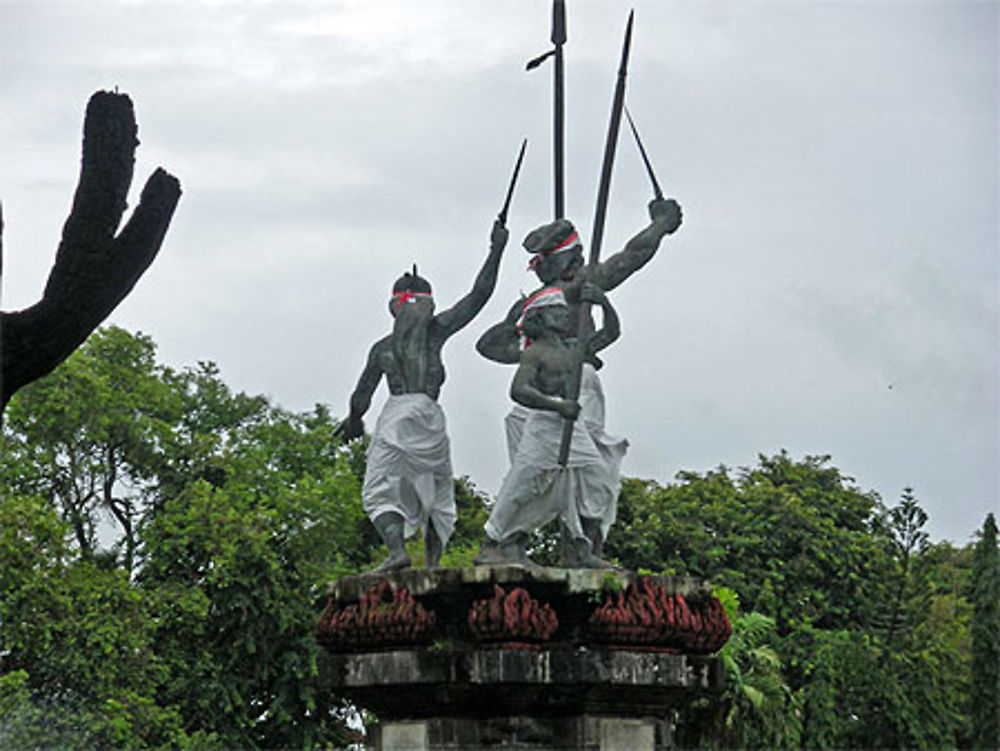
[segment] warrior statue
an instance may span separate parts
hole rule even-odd
[[[614,289],[653,258],[663,237],[676,231],[682,221],[681,208],[675,200],[658,197],[649,203],[650,224],[633,237],[621,251],[596,264],[584,266],[583,245],[571,221],[560,219],[540,227],[528,234],[523,245],[532,256],[530,266],[545,288],[556,287],[563,291],[570,321],[578,321],[581,304],[591,302],[592,293],[583,294],[583,290],[593,286],[603,293]],[[604,397],[597,371],[603,364],[596,354],[599,348],[591,342],[587,347],[580,384],[580,415],[577,423],[582,422],[605,464],[606,476],[611,477],[615,492],[601,494],[576,507],[581,518],[562,521],[571,536],[582,530],[590,543],[591,560],[599,559],[604,541],[615,518],[618,491],[620,487],[620,465],[627,446],[627,441],[607,435],[604,430]],[[524,311],[524,302],[519,300],[510,309],[505,319],[487,330],[477,342],[477,349],[483,356],[500,363],[519,363],[522,357],[522,332],[519,328],[519,321]],[[508,452],[512,463],[531,426],[526,402],[515,398],[516,404],[505,420]],[[584,323],[589,336],[593,336],[594,326],[588,312]],[[579,543],[570,540],[569,552],[579,548]],[[516,558],[522,555],[508,546],[507,551]],[[580,555],[570,552],[570,557],[580,560]],[[531,435],[530,440],[535,443],[539,437]],[[558,449],[558,436],[555,440],[554,452]]]
[[[476,564],[515,563],[532,566],[524,550],[530,532],[558,518],[568,534],[567,566],[597,568],[610,566],[599,556],[599,545],[591,541],[610,527],[620,484],[618,469],[625,447],[624,441],[608,438],[595,423],[596,405],[591,393],[581,392],[581,403],[568,397],[570,379],[576,364],[572,315],[562,288],[552,286],[543,288],[524,301],[521,328],[527,344],[509,392],[520,408],[519,419],[507,422],[518,434],[510,439],[511,467],[503,482],[485,529],[488,537],[476,559]],[[618,338],[620,331],[618,317],[603,291],[595,285],[586,283],[576,289],[580,300],[603,307],[603,328],[588,335],[585,352],[591,357]],[[559,465],[560,436],[565,419],[575,420],[566,467]]]
[[[369,408],[372,396],[384,374],[390,395],[378,419],[369,445],[362,493],[363,505],[390,554],[376,570],[385,571],[409,567],[412,563],[404,547],[405,540],[421,525],[425,530],[426,566],[438,567],[445,546],[454,528],[456,513],[450,452],[444,414],[437,401],[445,376],[441,353],[446,340],[467,325],[487,302],[495,287],[499,263],[509,235],[501,216],[493,225],[489,254],[474,283],[472,290],[452,307],[436,315],[430,284],[417,274],[416,267],[395,282],[388,308],[394,319],[392,333],[376,342],[371,349],[364,369],[350,400],[350,413],[338,430],[346,441],[360,436],[364,433],[363,416]]]

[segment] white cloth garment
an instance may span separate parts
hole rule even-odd
[[[439,404],[425,394],[390,395],[378,419],[367,452],[367,465],[362,491],[363,508],[372,520],[386,512],[394,512],[403,516],[407,538],[430,519],[444,546],[454,530],[456,510],[449,442],[444,414]]]
[[[596,369],[586,363],[583,370],[580,395],[581,413],[575,422],[567,468],[558,467],[558,457],[565,420],[554,411],[529,409],[517,403],[504,420],[511,466],[495,501],[486,528],[488,536],[500,542],[513,533],[537,529],[555,518],[560,517],[574,536],[583,537],[580,517],[600,519],[602,536],[606,536],[615,519],[621,484],[621,463],[627,449],[627,440],[609,435],[604,431],[604,394]]]

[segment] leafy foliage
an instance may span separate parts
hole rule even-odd
[[[719,717],[707,721],[695,706],[686,724],[714,724],[719,731],[707,741],[724,747],[785,748],[959,747],[968,742],[969,604],[962,594],[968,563],[946,543],[930,546],[922,529],[927,517],[908,488],[898,506],[887,510],[874,494],[861,492],[823,456],[794,461],[784,452],[772,457],[760,456],[756,467],[733,472],[724,467],[702,474],[683,472],[670,486],[634,479],[625,481],[616,525],[606,547],[624,566],[698,575],[737,593],[746,610],[734,618],[734,635],[724,654],[731,685]],[[770,671],[773,656],[779,657],[780,670]]]
[[[997,546],[997,528],[994,516],[991,512],[985,520],[980,538],[975,547],[972,582],[972,597],[974,609],[972,632],[973,666],[972,689],[972,718],[974,747],[978,749],[1000,748],[1000,553]]]
[[[35,712],[65,714],[74,720],[51,741],[57,746],[121,747],[119,735],[137,747],[191,744],[224,747],[305,747],[327,744],[343,737],[342,709],[317,691],[316,605],[328,580],[371,563],[375,539],[361,509],[356,453],[334,438],[335,422],[324,407],[302,415],[285,412],[263,398],[231,393],[208,362],[179,373],[156,364],[152,340],[117,329],[100,330],[52,376],[22,390],[8,408],[0,475],[4,486],[0,578],[2,600],[3,674],[25,676],[15,697],[24,729]],[[118,533],[110,555],[101,548],[111,519]]]
[[[180,404],[165,378],[169,371],[156,364],[153,340],[140,334],[132,336],[120,328],[106,328],[91,337],[84,346],[50,376],[25,389],[6,411],[5,480],[13,491],[39,494],[50,499],[72,529],[82,557],[92,557],[98,549],[97,531],[102,519],[113,519],[121,536],[112,551],[122,553],[127,569],[132,567],[137,543],[135,527],[143,511],[144,494],[163,459],[163,449],[180,414]]]
[[[254,436],[230,435],[227,450],[213,457],[218,477],[216,485],[200,477],[186,484],[175,496],[158,500],[158,510],[144,528],[140,584],[159,594],[164,606],[157,616],[157,640],[174,676],[167,699],[230,744],[248,748],[300,746],[331,740],[324,735],[335,713],[316,689],[318,648],[312,632],[323,584],[368,559],[355,545],[362,519],[357,482],[344,456],[325,454],[332,427],[327,415],[320,413],[301,419],[272,410],[249,427]]]
[[[773,616],[780,636],[807,622],[823,629],[851,625],[866,626],[871,617],[873,579],[886,562],[882,549],[886,542],[873,532],[877,498],[856,490],[838,470],[828,466],[829,457],[810,457],[796,463],[783,453],[773,457],[759,457],[760,466],[740,471],[735,477],[725,467],[703,474],[681,472],[675,485],[661,486],[650,481],[625,480],[618,519],[606,547],[626,567],[678,572],[704,577],[739,592],[746,608]]]
[[[184,746],[199,740],[185,732],[174,708],[157,704],[152,697],[168,676],[153,646],[153,621],[142,592],[131,585],[125,570],[103,568],[73,552],[68,544],[69,528],[42,498],[3,493],[0,497],[0,666],[0,748],[136,748],[165,745]]]
[[[712,748],[797,748],[800,731],[798,714],[791,709],[792,696],[782,671],[782,660],[776,647],[775,620],[759,612],[740,613],[739,596],[733,591],[722,586],[714,592],[723,604],[733,625],[733,632],[730,639],[719,652],[728,680],[728,686],[720,702],[698,701],[684,713],[679,731],[681,746],[687,746],[700,741]]]

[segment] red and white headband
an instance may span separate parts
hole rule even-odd
[[[566,300],[563,292],[559,287],[553,286],[549,286],[537,291],[526,299],[523,304],[523,313],[527,313],[530,310],[548,306],[559,305],[566,305]]]
[[[581,247],[581,244],[578,233],[574,230],[567,238],[557,245],[550,249],[540,251],[532,256],[528,266],[529,270],[534,270],[543,257],[547,257],[559,253],[570,251],[575,249]]]
[[[432,298],[432,294],[428,292],[410,291],[399,291],[392,294],[392,305],[395,310],[404,303],[414,303],[417,298]]]

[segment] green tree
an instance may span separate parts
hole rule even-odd
[[[757,466],[734,472],[722,467],[704,474],[682,472],[675,483],[663,486],[651,481],[625,480],[619,508],[619,521],[608,542],[609,549],[625,567],[694,574],[738,592],[747,609],[746,619],[772,618],[774,633],[764,642],[780,659],[780,673],[791,694],[785,709],[801,711],[801,741],[803,748],[956,747],[967,739],[968,653],[969,610],[963,593],[962,557],[946,545],[929,545],[923,529],[927,517],[909,489],[898,506],[886,510],[875,494],[862,492],[823,456],[794,460],[783,452],[775,457],[760,457]],[[797,720],[786,713],[755,712],[751,697],[766,694],[744,691],[745,672],[730,671],[734,693],[727,701],[736,710],[729,727],[737,733],[727,742],[754,747],[779,747],[798,732]],[[740,659],[749,659],[756,643],[736,636]]]
[[[337,575],[370,565],[376,553],[360,503],[357,447],[341,447],[327,408],[297,415],[272,406],[266,398],[231,392],[210,362],[177,372],[157,364],[152,340],[115,329],[102,330],[48,378],[20,391],[9,407],[0,472],[2,496],[20,524],[4,524],[11,536],[0,578],[5,580],[2,605],[5,702],[17,706],[22,721],[6,737],[21,739],[35,716],[72,718],[56,735],[29,737],[40,746],[133,747],[199,743],[228,748],[314,747],[337,741],[342,723],[339,702],[317,692],[317,645],[313,631],[326,584]],[[106,509],[118,523],[122,568],[100,549]],[[52,541],[41,560],[25,558],[39,549],[29,525],[45,520]],[[10,572],[35,571],[29,580]]]
[[[369,563],[376,550],[359,548],[359,533],[366,521],[361,508],[359,486],[348,449],[340,449],[333,436],[334,423],[325,408],[300,416],[263,404],[252,409],[252,420],[238,403],[243,398],[231,395],[203,369],[199,391],[213,394],[213,402],[199,417],[215,436],[190,435],[187,446],[198,448],[198,457],[186,452],[187,472],[172,471],[168,493],[158,497],[142,531],[140,584],[158,604],[156,641],[172,678],[162,702],[178,706],[189,730],[215,734],[225,747],[254,748],[314,747],[343,739],[340,704],[318,688],[319,647],[314,636],[315,623],[327,581]],[[208,414],[233,416],[227,427],[204,417]]]
[[[900,503],[888,512],[887,519],[891,545],[897,565],[893,578],[897,581],[890,595],[890,607],[885,639],[888,650],[896,646],[896,637],[901,629],[905,629],[912,624],[907,623],[907,594],[915,588],[923,592],[927,589],[921,586],[922,582],[913,582],[913,561],[924,551],[929,537],[923,529],[928,517],[916,500],[912,488],[905,488]]]
[[[1000,749],[1000,553],[997,546],[997,528],[994,516],[991,512],[985,520],[980,537],[975,547],[972,580],[972,599],[974,607],[972,630],[972,718],[974,747],[978,749]]]
[[[786,656],[802,665],[803,678],[799,683],[799,698],[805,712],[803,742],[805,747],[830,748],[885,747],[956,748],[967,738],[967,722],[964,714],[968,683],[968,604],[955,594],[956,572],[945,570],[951,565],[949,545],[930,546],[922,529],[927,517],[908,488],[899,504],[881,513],[881,528],[885,530],[889,564],[871,591],[880,592],[885,605],[869,629],[852,628],[829,630],[808,627],[789,634],[783,647]]]
[[[105,748],[139,748],[168,745],[179,747],[197,741],[185,732],[175,709],[158,705],[155,698],[167,675],[154,649],[152,619],[147,597],[133,586],[123,570],[102,568],[81,557],[68,545],[69,527],[42,498],[0,492],[0,706],[0,747],[80,749]]]
[[[889,568],[888,540],[876,525],[878,502],[876,495],[860,491],[823,456],[794,461],[783,452],[775,457],[760,456],[758,466],[733,473],[724,467],[703,474],[681,472],[675,485],[661,486],[652,481],[625,480],[621,499],[619,520],[608,539],[607,550],[626,567],[700,576],[739,592],[744,608],[773,616],[779,636],[785,636],[800,625],[808,623],[820,628],[868,627],[880,598],[876,590],[878,577]]]
[[[847,630],[812,630],[808,635],[813,656],[809,661],[806,680],[797,694],[803,709],[802,747],[813,749],[926,748],[941,749],[958,747],[961,727],[947,672],[957,667],[942,659],[941,651],[924,645],[923,650],[907,649],[885,653],[878,637],[863,632]]]
[[[4,424],[5,454],[1,470],[11,491],[38,494],[49,499],[72,529],[81,555],[91,559],[99,549],[98,530],[109,521],[117,528],[118,538],[113,550],[127,570],[132,571],[138,542],[136,526],[142,516],[147,492],[162,462],[162,448],[168,440],[180,413],[180,403],[168,381],[169,371],[155,362],[155,346],[150,338],[112,327],[101,329],[51,375],[23,389],[9,405]]]
[[[721,699],[710,702],[700,700],[680,715],[678,733],[678,741],[682,747],[692,745],[700,740],[705,747],[725,749],[740,748],[798,749],[800,729],[799,715],[792,703],[792,695],[783,675],[781,658],[778,652],[774,618],[756,612],[740,613],[738,594],[726,588],[719,588],[715,592],[722,602],[733,625],[732,636],[719,653],[727,678],[728,685]]]

